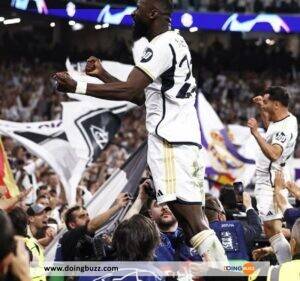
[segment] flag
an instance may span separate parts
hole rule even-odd
[[[13,197],[17,196],[19,194],[19,190],[16,184],[12,173],[9,164],[2,142],[1,137],[0,139],[0,180],[1,194],[3,194],[7,199]]]
[[[113,137],[120,127],[120,121],[118,117],[106,110],[102,109],[98,110],[95,106],[85,103],[84,106],[79,102],[72,102],[64,104],[64,109],[63,120],[57,120],[44,122],[22,123],[13,122],[0,120],[0,134],[8,136],[14,139],[29,150],[33,154],[44,160],[55,172],[59,177],[65,191],[68,203],[71,205],[76,202],[76,189],[84,171],[87,165],[99,157],[101,152]]]
[[[87,203],[86,207],[91,218],[93,218],[97,215],[102,213],[112,207],[118,195],[122,192],[127,192],[134,196],[137,194],[140,180],[146,167],[147,159],[147,144],[145,141],[130,158],[125,162],[121,168],[116,170],[111,176],[99,189],[93,197],[90,202]],[[66,231],[64,228],[55,238],[50,245],[46,248],[45,253],[46,261],[60,260],[60,246],[59,241],[60,239]],[[105,223],[97,233],[100,233],[104,231],[113,231],[115,228],[125,215],[129,206],[115,214],[115,216]]]
[[[255,140],[247,127],[239,126],[229,126],[229,130],[224,125],[215,111],[205,98],[203,94],[199,92],[196,105],[198,110],[198,114],[201,130],[201,141],[204,148],[206,165],[206,177],[222,184],[231,184],[235,181],[242,181],[245,185],[249,183],[254,176],[255,168],[255,162],[256,154],[259,148]]]

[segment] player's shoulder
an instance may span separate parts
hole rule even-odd
[[[297,118],[291,113],[289,113],[286,117],[280,120],[273,122],[271,122],[272,127],[280,127],[288,129],[290,127],[288,126],[297,125]]]
[[[296,127],[298,126],[298,122],[296,116],[295,116],[291,113],[289,113],[288,117],[284,119],[282,123],[283,123],[283,125],[287,127],[292,128],[296,126]]]
[[[297,118],[296,116],[291,113],[289,113],[290,121],[290,122],[297,123],[298,123]]]
[[[184,38],[176,31],[170,31],[172,30],[165,32],[155,37],[150,43],[152,45],[172,45],[173,48],[184,48],[188,47],[186,42]]]

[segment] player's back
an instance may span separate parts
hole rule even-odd
[[[136,66],[146,73],[154,82],[146,88],[146,106],[147,112],[146,124],[149,133],[154,134],[172,143],[187,143],[200,145],[200,128],[195,105],[197,89],[195,80],[192,74],[192,65],[190,51],[183,37],[174,31],[168,31],[159,35],[152,40],[147,47],[141,60]]]

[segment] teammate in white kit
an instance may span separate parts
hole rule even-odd
[[[102,80],[107,84],[100,85],[77,82],[71,79],[66,72],[57,73],[52,77],[56,79],[61,90],[80,93],[106,99],[119,100],[125,100],[141,104],[145,101],[146,109],[146,125],[148,132],[148,162],[154,182],[158,202],[168,204],[184,229],[186,236],[192,244],[204,258],[210,261],[228,261],[224,250],[213,230],[210,229],[202,205],[205,199],[203,182],[204,178],[204,171],[199,122],[195,106],[196,96],[196,84],[193,76],[190,51],[184,39],[176,32],[170,30],[171,23],[172,1],[168,0],[139,0],[133,17],[135,23],[134,30],[136,38],[146,37],[150,41],[139,63],[133,69],[126,82],[121,82],[105,71],[97,58],[91,57],[87,62],[86,73]]]
[[[261,136],[258,130],[258,126],[257,121],[253,118],[249,119],[248,124],[252,134],[256,139],[261,149],[256,165],[256,177],[255,194],[257,202],[257,206],[262,220],[264,224],[265,233],[269,240],[279,263],[283,263],[291,258],[290,248],[288,243],[282,233],[282,214],[274,199],[274,180],[276,171],[282,171],[285,181],[291,180],[288,167],[288,159],[293,156],[298,133],[298,126],[296,117],[288,111],[289,97],[287,90],[282,87],[270,87],[265,91],[263,96],[258,96],[253,99],[260,109],[263,122],[267,130],[265,137]],[[286,197],[288,193],[286,189],[284,193]]]

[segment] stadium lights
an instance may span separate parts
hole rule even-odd
[[[11,18],[13,19],[8,19],[3,21],[4,26],[5,25],[16,24],[21,22],[21,19],[19,18]]]
[[[188,30],[191,32],[197,32],[198,30],[198,28],[196,27],[192,27]]]
[[[69,2],[66,6],[66,10],[67,14],[69,17],[73,17],[76,13],[76,6],[73,2]]]
[[[56,24],[54,23],[56,22],[51,22],[50,25],[50,27],[54,28]]]
[[[73,26],[77,23],[76,22],[72,20],[67,23],[71,26]]]
[[[95,29],[98,30],[102,28],[102,25],[98,24],[96,26],[95,24]]]
[[[191,27],[193,23],[193,16],[189,13],[184,13],[181,18],[181,23],[182,23],[184,27]]]
[[[271,39],[266,39],[266,41],[265,41],[267,45],[272,46],[276,43],[275,40]]]
[[[84,27],[84,25],[80,23],[76,23],[72,26],[72,30],[74,31],[78,31],[83,29]]]
[[[6,19],[4,17],[0,17],[0,22],[2,22]]]

